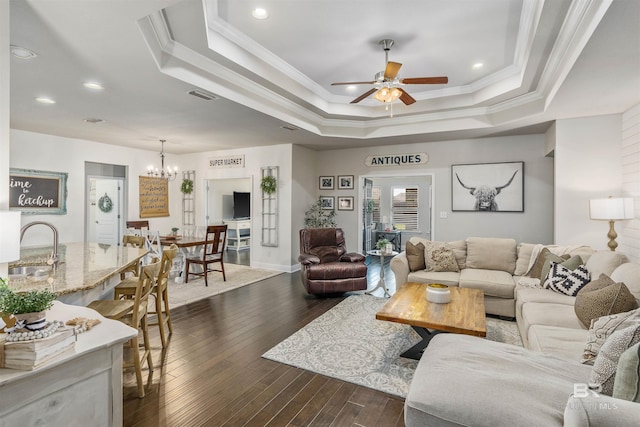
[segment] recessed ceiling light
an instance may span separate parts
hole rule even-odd
[[[483,63],[479,62],[474,64],[473,64],[472,68],[475,69],[481,69],[484,65]]]
[[[95,124],[106,122],[105,121],[105,120],[98,118],[86,118],[82,120],[88,123]]]
[[[40,103],[47,104],[54,104],[57,102],[51,98],[47,97],[36,97],[35,100]]]
[[[252,16],[257,19],[262,20],[266,19],[270,16],[269,15],[266,9],[257,7],[259,8],[254,8],[252,11]]]
[[[357,87],[356,85],[349,85],[345,88],[349,91],[355,91]]]
[[[96,82],[86,82],[82,84],[84,87],[95,90],[103,90],[104,88],[102,85]]]
[[[10,45],[10,49],[11,53],[15,58],[25,60],[34,59],[32,58],[38,57],[36,53],[28,49],[18,46],[14,45]]]

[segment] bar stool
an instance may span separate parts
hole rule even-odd
[[[171,335],[173,332],[168,297],[168,282],[169,274],[173,265],[173,261],[177,254],[179,249],[174,243],[169,248],[164,250],[160,262],[160,266],[154,279],[154,285],[151,294],[154,298],[155,302],[155,311],[149,311],[148,314],[153,315],[157,315],[157,322],[152,323],[148,323],[148,326],[158,326],[162,343],[162,347],[165,348],[167,343],[165,332],[165,326],[166,324]],[[114,299],[118,300],[122,298],[128,299],[132,298],[135,294],[137,286],[137,281],[135,277],[130,277],[120,282],[114,289]]]
[[[143,236],[131,235],[123,235],[123,247],[144,248],[145,243],[145,239]],[[121,280],[125,279],[127,273],[131,272],[136,278],[139,274],[139,264],[134,264],[123,270],[120,274]]]
[[[132,350],[132,363],[123,363],[123,368],[135,367],[138,392],[140,398],[145,397],[144,385],[142,375],[142,366],[145,360],[150,371],[154,371],[148,329],[148,299],[154,285],[154,279],[160,266],[159,262],[143,266],[138,280],[134,298],[125,300],[100,300],[91,302],[88,306],[107,318],[120,321],[142,332],[143,336],[143,345],[144,351],[140,353],[139,333],[128,342]]]

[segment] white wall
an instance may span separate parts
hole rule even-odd
[[[0,210],[8,210],[9,202],[9,161],[10,145],[9,141],[10,129],[10,39],[9,1],[2,1],[0,4],[0,106]],[[7,263],[0,263],[0,277],[6,277],[7,273]]]
[[[618,241],[619,245],[618,249],[629,256],[634,262],[640,262],[640,103],[623,113],[622,136],[622,181],[623,197],[634,197],[635,215],[636,219],[622,222],[616,228],[619,235]]]
[[[621,196],[622,190],[621,157],[622,151],[621,135],[622,118],[620,114],[602,116],[560,120],[556,121],[555,173],[556,177],[554,222],[555,226],[555,242],[562,245],[579,244],[586,244],[598,249],[607,249],[607,234],[609,227],[607,222],[591,220],[589,216],[589,199]]]
[[[297,260],[300,252],[299,230],[304,228],[304,214],[317,199],[318,195],[318,175],[315,160],[317,154],[315,151],[295,145],[292,151],[293,156],[292,167],[292,184],[291,199],[289,203],[291,207],[291,222],[290,227],[292,239],[292,246],[291,261],[292,269],[299,270],[300,266]],[[355,250],[355,241],[353,247]]]
[[[139,219],[139,197],[138,176],[145,173],[147,165],[151,163],[160,165],[159,152],[146,151],[76,139],[67,138],[11,129],[11,139],[10,164],[12,168],[30,169],[68,173],[67,188],[67,215],[22,215],[22,225],[32,221],[47,221],[55,225],[59,230],[61,243],[84,241],[85,201],[85,161],[129,166],[128,184],[126,192],[128,207],[127,219],[134,220]],[[170,217],[149,218],[150,228],[168,232],[170,228],[181,224],[181,194],[179,190],[180,180],[178,179],[169,184]],[[44,227],[33,227],[24,235],[23,246],[50,245],[52,240],[50,229]],[[167,164],[176,164],[176,157],[167,154],[166,158]]]
[[[435,223],[432,239],[447,241],[474,236],[510,237],[522,242],[553,243],[553,160],[544,156],[545,150],[545,135],[528,135],[521,136],[488,138],[472,140],[465,140],[326,151],[316,153],[316,168],[319,175],[355,175],[357,180],[360,176],[386,176],[393,174],[405,176],[428,173],[435,175],[433,180]],[[506,162],[510,161],[525,161],[525,211],[521,213],[499,212],[451,212],[451,164]],[[365,158],[369,155],[397,154],[425,152],[430,156],[426,165],[400,167],[396,166],[382,167],[366,167]],[[343,211],[338,217],[338,225],[347,230],[360,230],[361,212],[357,210],[349,213]],[[357,208],[361,205],[361,193],[357,189],[352,191],[338,190],[317,192],[324,195],[355,195]],[[445,213],[448,218],[440,218],[441,211]]]

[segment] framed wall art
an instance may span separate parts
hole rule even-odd
[[[22,211],[26,214],[67,214],[67,209],[66,205],[67,199],[67,173],[33,170],[17,169],[11,168],[9,175],[9,209]]]
[[[337,199],[337,206],[338,210],[347,210],[351,211],[354,210],[354,197],[350,196],[344,197],[339,196]]]
[[[320,176],[319,179],[319,189],[322,190],[333,190],[334,188],[334,177],[332,176]]]
[[[451,165],[452,196],[452,211],[518,212],[524,212],[524,162],[505,162],[497,163]]]
[[[337,177],[338,185],[338,189],[354,189],[354,177],[353,175],[350,175],[346,176],[339,176]]]
[[[324,210],[334,210],[334,197],[332,196],[322,196],[320,197],[321,203],[321,208]]]

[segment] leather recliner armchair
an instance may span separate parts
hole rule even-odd
[[[300,255],[298,259],[301,264],[301,274],[302,282],[309,294],[324,294],[363,290],[367,290],[367,267],[364,262],[366,258],[360,253],[347,253],[343,230],[339,228],[306,228],[300,230]]]

